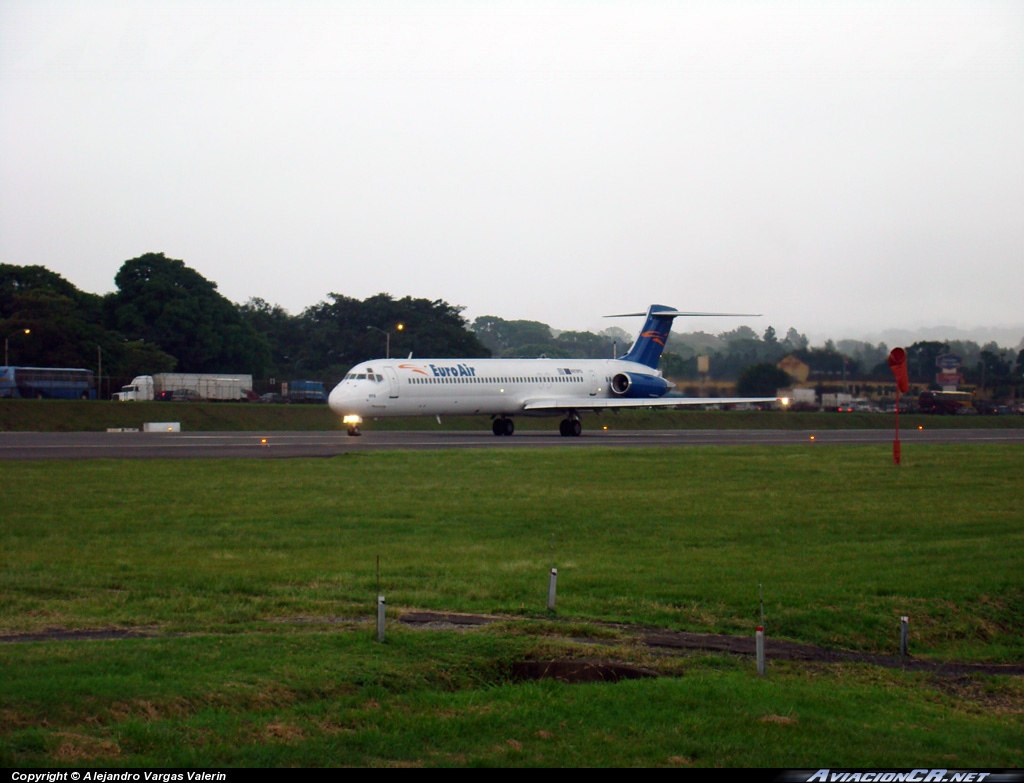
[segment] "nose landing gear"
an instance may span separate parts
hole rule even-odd
[[[351,414],[343,417],[343,422],[346,426],[348,436],[361,436],[361,431],[359,426],[362,422],[361,417]]]

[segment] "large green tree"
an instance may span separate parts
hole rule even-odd
[[[349,367],[366,360],[384,357],[388,349],[392,357],[412,355],[421,358],[465,358],[486,357],[491,354],[468,328],[467,322],[461,315],[462,308],[440,300],[417,299],[406,297],[397,300],[384,293],[360,300],[331,292],[327,300],[306,309],[300,318],[303,332],[302,355],[309,358],[299,374],[319,373],[328,383],[338,379]]]
[[[503,356],[510,350],[514,351],[528,345],[549,345],[553,343],[552,330],[548,325],[540,322],[525,320],[507,320],[496,316],[486,315],[473,320],[472,329],[478,340],[495,356]]]
[[[930,384],[934,383],[935,375],[937,371],[936,359],[941,355],[949,353],[950,349],[948,343],[936,341],[918,341],[906,348],[908,372],[911,382]]]
[[[741,372],[737,381],[737,393],[741,396],[768,397],[775,396],[779,389],[787,388],[792,385],[792,380],[789,375],[770,363],[758,363],[748,367]]]
[[[126,340],[125,336],[103,324],[103,298],[97,295],[81,291],[63,277],[40,266],[17,266],[0,264],[0,332],[10,340],[10,363],[24,366],[73,367],[91,369],[98,374],[101,366],[105,377],[114,379],[115,385],[137,374],[174,370],[176,360],[151,342]],[[109,391],[105,383],[100,393]]]
[[[263,336],[269,345],[270,361],[266,369],[266,376],[279,381],[301,379],[321,364],[313,353],[312,342],[309,338],[310,332],[302,317],[290,315],[281,305],[271,304],[257,296],[239,307],[240,316],[254,331]]]
[[[571,358],[592,359],[612,358],[614,350],[619,349],[613,338],[603,335],[598,335],[590,332],[566,331],[559,334],[555,341],[555,345],[568,353]]]
[[[24,309],[23,297],[27,294],[55,297],[64,297],[81,316],[90,320],[97,320],[101,311],[101,297],[81,291],[61,276],[41,266],[18,266],[7,264],[0,264],[0,319],[11,319],[17,311]]]
[[[165,257],[162,253],[149,253],[124,263],[114,279],[118,290],[107,298],[108,315],[112,326],[132,340],[142,340],[156,344],[177,359],[179,372],[247,372],[259,377],[263,375],[270,354],[268,341],[243,320],[236,306],[218,292],[216,284],[185,265],[183,261]]]
[[[856,377],[861,373],[860,363],[847,357],[837,350],[833,342],[829,339],[824,347],[813,347],[794,351],[792,355],[805,362],[810,368],[812,376],[817,377],[830,376],[836,379],[845,377],[848,379]]]
[[[1008,395],[1016,385],[1012,372],[1014,361],[1012,350],[999,348],[994,342],[989,342],[980,352],[977,372],[979,376],[979,384],[982,389],[988,389],[998,396]]]

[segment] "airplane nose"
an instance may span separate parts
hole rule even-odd
[[[339,383],[331,392],[328,398],[328,404],[331,410],[337,413],[341,414],[345,413],[346,402],[348,401],[348,397],[343,388],[343,383]]]

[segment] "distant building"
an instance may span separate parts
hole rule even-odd
[[[791,355],[781,359],[777,364],[777,368],[787,373],[798,383],[806,383],[810,374],[810,367],[806,363]]]

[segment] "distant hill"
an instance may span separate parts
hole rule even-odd
[[[900,329],[891,329],[858,338],[873,343],[884,342],[889,346],[903,345],[921,341],[971,340],[981,345],[994,341],[1001,347],[1019,350],[1024,349],[1024,324],[1004,327],[981,327],[967,328],[948,326],[922,327],[914,330]]]

